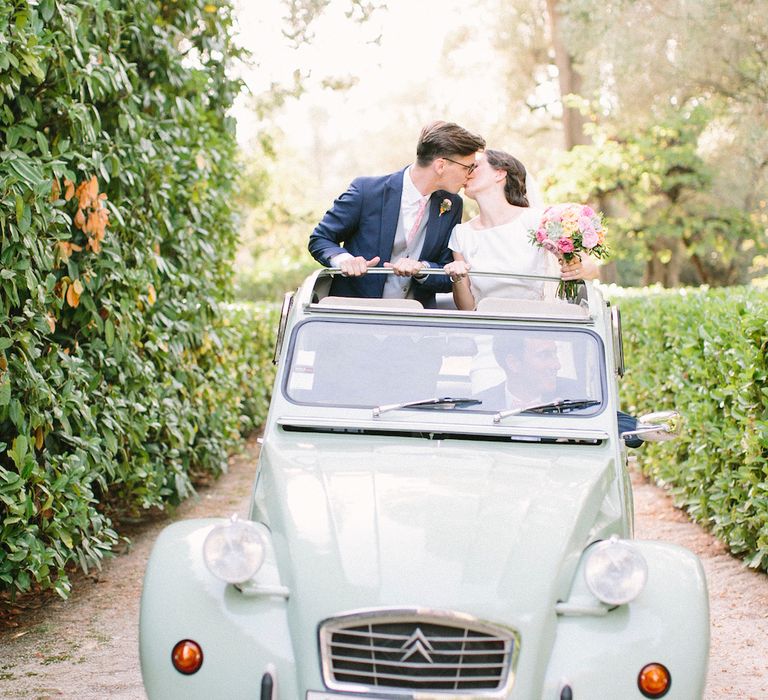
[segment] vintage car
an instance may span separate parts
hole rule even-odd
[[[141,604],[140,649],[143,680],[149,700],[236,699],[308,700],[493,698],[627,700],[633,698],[701,698],[704,689],[709,645],[708,597],[701,563],[690,551],[665,542],[633,540],[633,511],[626,439],[619,434],[617,381],[623,370],[619,313],[592,284],[584,285],[579,302],[484,298],[475,311],[423,308],[416,300],[339,298],[327,295],[334,270],[319,270],[284,301],[275,356],[278,370],[255,477],[249,516],[177,522],[160,533],[147,567]],[[642,417],[633,433],[651,441],[672,437],[679,430],[680,416],[670,411]]]

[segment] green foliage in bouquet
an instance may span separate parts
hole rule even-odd
[[[260,314],[224,314],[237,236],[231,203],[236,175],[234,123],[226,114],[241,86],[228,74],[239,53],[233,44],[232,9],[228,1],[105,0],[97,2],[5,2],[0,8],[0,547],[0,587],[10,592],[52,587],[64,597],[71,586],[66,573],[74,564],[86,569],[97,564],[117,539],[116,518],[177,503],[192,493],[196,478],[219,472],[244,431],[259,422],[269,375],[257,379],[245,368],[259,364],[270,333]],[[244,344],[239,330],[245,331],[251,345]]]

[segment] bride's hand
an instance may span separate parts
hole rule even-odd
[[[583,258],[578,256],[573,260],[569,262],[561,260],[560,268],[561,272],[561,279],[565,281],[584,280],[589,280],[596,279],[599,275],[599,266],[595,261],[587,256]]]
[[[464,261],[456,260],[450,263],[449,263],[444,266],[444,271],[450,278],[452,282],[456,282],[466,277],[471,267]]]

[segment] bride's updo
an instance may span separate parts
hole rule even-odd
[[[506,171],[506,178],[504,191],[507,201],[514,206],[529,207],[526,188],[526,171],[523,164],[513,156],[503,151],[489,149],[484,151],[487,162],[493,169]]]

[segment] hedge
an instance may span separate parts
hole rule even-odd
[[[269,323],[247,310],[221,309],[230,295],[232,262],[238,238],[233,202],[237,171],[234,123],[227,115],[241,84],[229,76],[239,53],[233,44],[232,10],[229,1],[161,0],[14,1],[0,5],[0,587],[9,592],[51,587],[65,597],[70,586],[66,572],[74,565],[95,566],[116,541],[115,517],[174,504],[191,494],[197,477],[218,473],[243,432],[259,422],[265,389],[250,373],[269,344]]]
[[[748,288],[710,290],[651,291],[612,297],[622,310],[627,371],[621,386],[624,406],[635,413],[677,408],[685,418],[684,434],[673,442],[644,445],[640,459],[643,471],[671,490],[677,504],[724,542],[731,552],[744,558],[750,567],[768,571],[768,342],[768,293]]]

